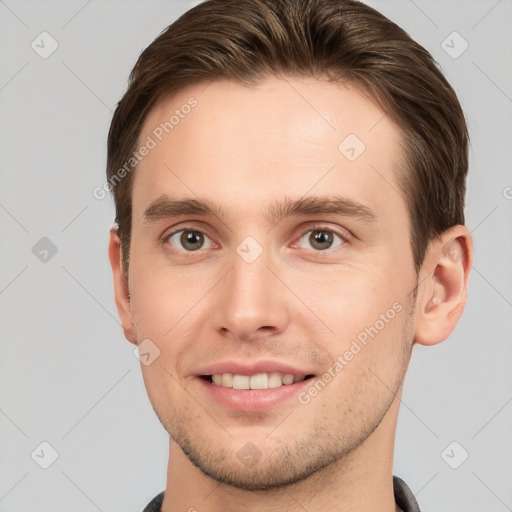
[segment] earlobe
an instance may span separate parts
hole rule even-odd
[[[452,332],[461,316],[466,303],[468,279],[472,264],[473,252],[472,238],[468,229],[464,226],[459,225],[451,228],[443,233],[440,239],[433,240],[429,246],[420,275],[417,300],[415,336],[414,342],[423,345],[433,345],[444,341]]]
[[[134,344],[137,344],[136,340],[135,331],[132,318],[129,292],[126,277],[123,271],[121,255],[121,242],[117,232],[117,228],[113,227],[110,231],[109,250],[109,257],[113,275],[113,280],[116,305],[121,322],[124,334],[127,340]]]

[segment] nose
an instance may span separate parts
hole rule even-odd
[[[290,302],[289,292],[281,280],[276,277],[277,271],[269,268],[270,259],[265,249],[256,261],[249,263],[236,253],[233,256],[231,269],[219,285],[215,299],[215,307],[214,319],[217,329],[223,336],[232,338],[238,341],[254,341],[285,332],[290,319]]]

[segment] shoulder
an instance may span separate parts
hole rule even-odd
[[[159,494],[144,508],[143,512],[161,512],[161,508],[164,496],[164,492],[163,492]]]
[[[393,485],[395,500],[396,504],[405,512],[421,512],[418,504],[414,495],[410,489],[407,485],[404,480],[396,476],[393,476]]]

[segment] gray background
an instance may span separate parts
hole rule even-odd
[[[46,1],[0,0],[0,170],[0,223],[2,236],[0,274],[1,378],[0,409],[0,511],[138,511],[165,486],[168,438],[148,402],[133,347],[123,337],[115,307],[106,247],[114,213],[110,197],[97,201],[91,191],[104,183],[106,137],[113,110],[126,87],[128,74],[140,52],[177,16],[198,2],[182,1]],[[398,23],[433,54],[457,92],[467,116],[472,143],[466,222],[474,235],[476,250],[467,308],[454,334],[440,346],[415,348],[405,386],[396,439],[394,472],[406,480],[425,512],[499,512],[512,510],[512,344],[511,201],[512,65],[512,4],[510,0],[449,1],[376,0],[368,2]],[[58,49],[45,60],[30,47],[33,40],[47,51],[52,45],[43,30],[59,43]],[[59,456],[46,470],[39,466],[52,462],[52,450],[41,442],[48,442]],[[469,48],[455,59],[466,40]]]

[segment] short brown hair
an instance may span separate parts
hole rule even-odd
[[[247,86],[256,86],[268,77],[310,77],[354,85],[370,95],[394,121],[402,135],[403,159],[401,168],[397,169],[398,181],[408,207],[411,227],[411,245],[416,271],[421,267],[429,242],[451,226],[463,224],[469,137],[464,115],[456,95],[428,51],[410,38],[405,31],[376,10],[356,0],[206,0],[188,11],[166,29],[143,51],[130,75],[129,85],[114,114],[108,137],[107,178],[113,192],[125,274],[128,268],[132,212],[133,172],[128,172],[122,180],[115,181],[116,175],[136,149],[142,126],[149,112],[159,100],[192,85],[219,80],[228,80]]]

